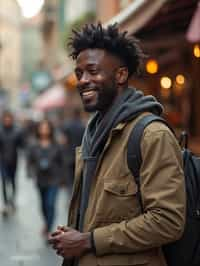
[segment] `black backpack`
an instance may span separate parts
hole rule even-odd
[[[187,198],[186,221],[185,227],[183,235],[180,240],[174,242],[163,246],[163,249],[168,266],[200,266],[200,157],[195,156],[187,147],[187,134],[183,134],[181,140],[186,142],[182,152],[184,167],[185,178]],[[165,124],[170,128],[166,121],[160,117],[152,114],[145,116],[138,121],[132,131],[129,138],[128,143],[127,160],[128,166],[135,178],[135,181],[138,187],[138,197],[142,208],[142,204],[140,188],[140,167],[142,162],[142,158],[140,149],[140,145],[143,132],[146,126],[155,121],[161,122]]]

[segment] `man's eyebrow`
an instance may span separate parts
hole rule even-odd
[[[98,64],[94,62],[95,63],[89,63],[85,65],[88,67],[97,67]],[[74,72],[75,70],[79,70],[82,68],[78,66],[74,68]]]
[[[95,63],[89,63],[85,65],[88,67],[96,67],[97,65],[97,63],[93,62]]]

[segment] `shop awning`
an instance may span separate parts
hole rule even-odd
[[[38,97],[33,104],[33,108],[44,111],[51,109],[63,107],[65,105],[66,99],[66,93],[63,87],[62,86],[57,84],[50,88],[46,91],[40,95]]]
[[[200,2],[199,0],[197,7],[197,8],[192,19],[186,36],[188,41],[195,43],[196,42],[200,42]]]
[[[131,4],[117,15],[110,20],[104,24],[105,26],[118,22],[122,30],[127,30],[133,33],[134,33],[144,26],[157,12],[163,5],[168,0],[156,0],[152,1],[146,0],[134,0],[132,4]]]

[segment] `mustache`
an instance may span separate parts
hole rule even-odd
[[[77,87],[80,93],[86,91],[94,90],[98,90],[98,87],[94,85],[78,85]]]

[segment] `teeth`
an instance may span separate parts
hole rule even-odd
[[[92,96],[94,92],[93,91],[89,91],[87,92],[83,92],[83,95],[86,96]]]

